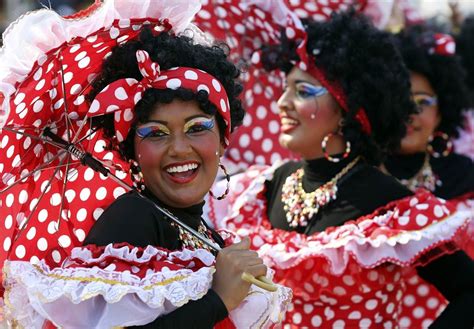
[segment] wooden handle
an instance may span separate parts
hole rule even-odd
[[[271,280],[264,276],[260,276],[256,278],[248,273],[247,272],[243,272],[241,278],[245,281],[249,283],[253,284],[263,289],[268,291],[273,292],[277,291],[277,287]]]

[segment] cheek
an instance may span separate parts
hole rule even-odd
[[[314,99],[307,99],[309,100],[302,101],[298,104],[297,109],[296,107],[298,113],[301,117],[302,118],[310,120],[312,115],[316,115],[319,117],[318,104],[316,100]]]
[[[420,115],[418,119],[419,119],[420,124],[423,128],[425,130],[428,132],[432,133],[436,128],[437,124],[437,119],[436,112],[434,111],[427,111],[427,112]]]

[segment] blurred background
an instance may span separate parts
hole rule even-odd
[[[423,20],[432,21],[438,25],[446,25],[446,30],[455,30],[456,20],[459,22],[465,17],[474,13],[474,0],[367,0],[370,1],[384,2],[392,6],[392,14],[391,21],[388,28],[392,29],[396,29],[398,25],[404,25],[403,19],[407,19],[407,13],[406,8],[409,7],[411,12]],[[28,11],[45,7],[52,8],[64,16],[73,14],[79,10],[83,9],[94,2],[93,0],[0,0],[0,33],[13,21],[23,14]]]

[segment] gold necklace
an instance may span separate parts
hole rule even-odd
[[[329,181],[315,190],[308,193],[304,191],[302,181],[305,169],[301,168],[286,178],[282,188],[282,201],[287,221],[290,227],[303,227],[307,226],[310,219],[319,212],[320,208],[326,205],[337,198],[337,190],[338,192],[337,182],[355,166],[360,159],[359,155]]]
[[[419,188],[423,188],[433,192],[435,191],[436,187],[441,185],[441,182],[434,173],[430,164],[429,159],[429,154],[426,153],[423,164],[421,168],[415,175],[408,179],[398,179],[400,183],[407,187],[409,190],[414,191]],[[382,172],[397,178],[391,174],[383,163],[380,168]]]

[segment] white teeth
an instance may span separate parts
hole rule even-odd
[[[194,163],[190,164],[188,164],[181,166],[176,166],[167,168],[166,171],[169,173],[178,173],[185,172],[187,171],[196,169],[198,166],[198,164]]]
[[[284,117],[285,118],[281,118],[281,124],[284,125],[297,125],[298,123],[299,122],[295,120],[290,118]]]

